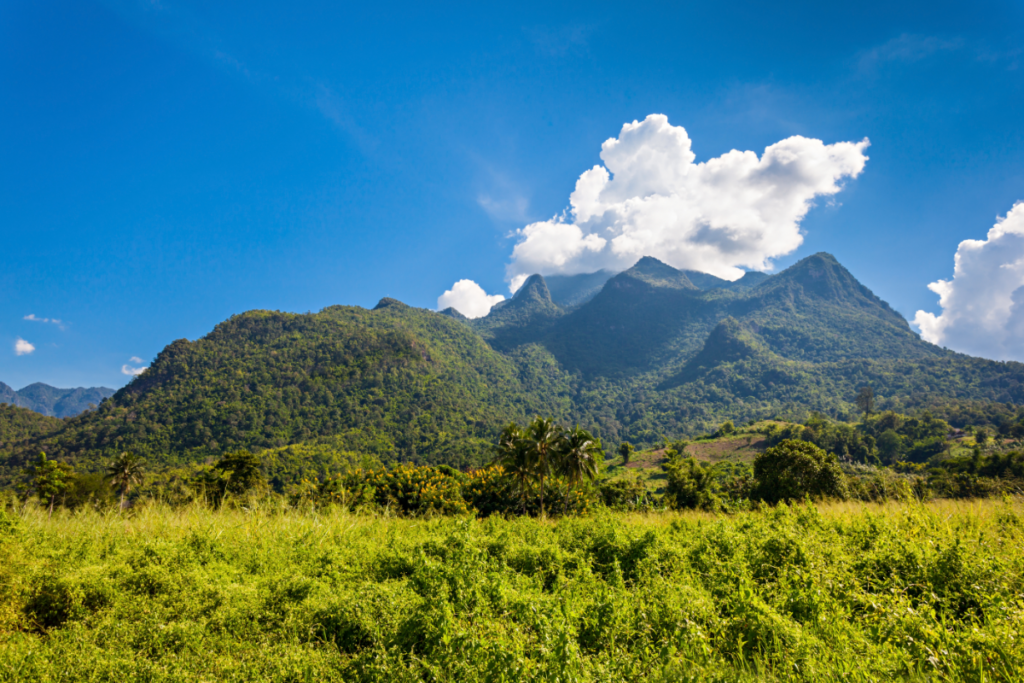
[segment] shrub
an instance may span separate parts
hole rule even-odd
[[[772,503],[787,500],[798,500],[808,496],[817,498],[822,497],[847,498],[847,485],[835,455],[826,452],[809,442],[793,440],[786,440],[758,455],[754,462],[754,474],[756,482],[754,496]]]
[[[649,509],[653,507],[651,495],[644,483],[637,479],[628,479],[624,478],[601,483],[598,490],[600,498],[604,505],[614,510],[629,511],[634,510]]]
[[[721,498],[717,495],[718,485],[710,469],[701,465],[693,458],[677,458],[671,460],[663,466],[668,476],[666,498],[671,506],[680,509],[718,510],[722,505]]]

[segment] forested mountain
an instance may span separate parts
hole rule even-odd
[[[566,413],[569,404],[556,396],[530,393],[529,374],[490,347],[466,325],[448,317],[385,298],[374,310],[339,306],[304,315],[256,310],[232,317],[198,341],[178,340],[166,347],[147,370],[96,410],[66,422],[55,432],[12,455],[8,467],[18,466],[41,449],[56,457],[90,461],[129,449],[168,465],[199,461],[210,455],[239,448],[262,449],[331,436],[337,449],[374,454],[385,460],[441,460],[460,465],[477,462],[504,421],[523,418],[534,411]]]
[[[29,409],[46,416],[62,418],[75,416],[98,405],[102,400],[113,395],[115,390],[104,387],[61,389],[41,383],[35,383],[16,391],[0,381],[0,403],[10,404]]]
[[[306,443],[303,453],[368,454],[386,461],[406,460],[470,466],[490,458],[489,445],[503,424],[540,413],[593,430],[608,444],[626,440],[641,444],[706,432],[723,421],[806,415],[811,409],[849,420],[857,415],[853,400],[860,386],[873,386],[878,407],[904,411],[931,406],[962,417],[983,412],[986,402],[1024,403],[1024,364],[971,358],[921,341],[902,317],[860,283],[829,254],[816,254],[775,275],[750,274],[731,284],[704,274],[682,272],[649,257],[605,281],[596,295],[579,303],[598,277],[566,276],[558,282],[564,306],[555,301],[544,277],[533,275],[511,299],[472,321],[452,309],[438,314],[385,298],[374,310],[337,306],[303,315],[258,310],[234,316],[197,341],[177,340],[164,349],[150,368],[94,411],[61,423],[53,433],[10,447],[4,465],[10,473],[40,450],[90,466],[120,450],[132,450],[161,465],[195,463],[237,448],[264,449]]]

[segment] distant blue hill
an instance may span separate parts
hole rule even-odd
[[[53,387],[43,383],[34,383],[17,391],[0,381],[0,403],[12,404],[48,416],[61,418],[73,417],[99,405],[102,400],[115,394],[115,389],[100,387],[62,389]]]

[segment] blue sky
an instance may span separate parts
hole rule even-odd
[[[980,239],[1024,197],[1024,4],[1017,2],[929,3],[674,3],[638,5],[634,3],[389,4],[218,2],[8,2],[0,4],[0,380],[17,388],[38,380],[60,386],[125,384],[123,366],[142,367],[175,338],[197,339],[233,313],[259,308],[306,312],[334,304],[374,305],[384,295],[431,309],[456,280],[471,279],[489,293],[509,294],[506,271],[521,228],[564,212],[579,175],[602,161],[600,146],[630,122],[658,113],[688,133],[698,163],[737,149],[755,152],[795,135],[833,143],[870,139],[865,167],[800,221],[803,244],[773,261],[778,269],[816,251],[830,251],[861,280],[910,320],[920,311],[944,313],[929,283],[953,277],[953,258],[962,239]],[[947,295],[948,316],[928,333],[953,347],[997,357],[1023,339],[1008,333],[998,349],[956,336],[951,307],[975,303],[993,287],[1008,302],[1016,284],[986,282]],[[990,238],[987,254],[1017,252],[1017,231]]]

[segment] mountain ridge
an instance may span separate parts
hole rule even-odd
[[[116,390],[104,387],[81,387],[62,389],[38,382],[28,385],[17,391],[0,381],[0,404],[5,403],[28,409],[46,416],[62,418],[75,416],[98,405],[105,399],[113,395]]]
[[[55,430],[20,441],[0,456],[0,481],[41,451],[91,469],[121,450],[132,450],[165,468],[200,463],[232,449],[278,449],[294,444],[312,444],[295,452],[322,454],[323,463],[292,462],[284,468],[298,473],[357,453],[386,461],[432,462],[467,467],[489,462],[494,437],[507,422],[545,414],[586,427],[610,444],[624,439],[640,445],[702,433],[726,419],[741,421],[817,411],[845,418],[857,415],[853,400],[860,386],[873,386],[879,406],[897,409],[967,401],[1024,403],[1024,364],[989,361],[950,352],[922,341],[902,318],[828,254],[816,254],[749,287],[699,289],[684,272],[650,258],[606,280],[597,294],[577,307],[557,306],[543,276],[530,277],[517,294],[484,317],[469,321],[455,311],[433,312],[384,297],[373,309],[335,305],[309,315],[257,310],[234,315],[196,341],[177,340],[167,345],[148,369],[92,412],[63,421]]]

